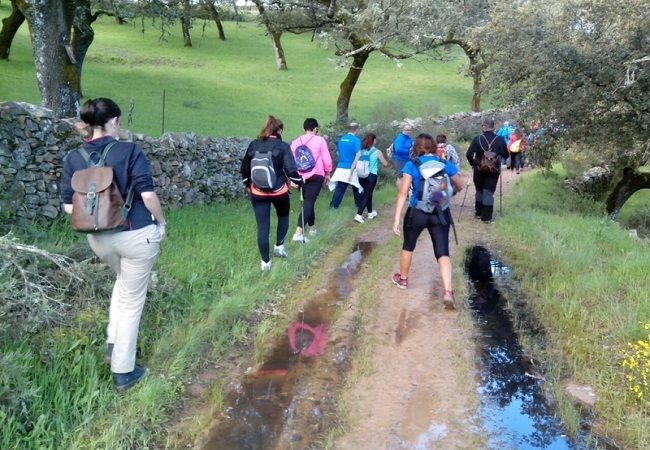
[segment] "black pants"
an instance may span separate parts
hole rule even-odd
[[[324,181],[324,176],[319,175],[315,175],[304,181],[305,183],[302,189],[302,207],[298,219],[297,226],[303,228],[308,225],[312,228],[315,224],[315,203],[321,191]]]
[[[290,202],[289,192],[276,196],[270,196],[266,197],[256,196],[251,196],[251,200],[257,224],[257,243],[262,260],[266,262],[270,261],[270,251],[269,238],[271,217],[270,219],[271,205],[275,208],[278,220],[276,236],[276,245],[283,245],[289,226]]]
[[[494,203],[494,196],[498,182],[500,173],[494,174],[485,174],[474,168],[473,175],[473,180],[476,192],[475,195],[475,202],[483,204],[481,220],[488,221],[492,220],[492,215]]]
[[[360,206],[359,204],[357,214],[362,215],[365,208],[370,214],[373,210],[372,205],[373,193],[377,183],[378,179],[378,175],[370,173],[367,178],[359,178],[359,182],[363,189],[363,195]]]

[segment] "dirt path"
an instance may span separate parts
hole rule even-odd
[[[409,289],[403,291],[392,285],[388,271],[378,283],[382,294],[373,308],[374,314],[363,329],[375,343],[371,359],[371,374],[362,377],[341,396],[349,408],[350,430],[334,443],[335,449],[475,449],[483,447],[482,434],[475,415],[477,406],[475,382],[474,348],[470,328],[464,320],[469,319],[461,304],[458,312],[444,311],[441,300],[442,289],[429,237],[424,232],[414,253]],[[459,245],[450,244],[454,266],[454,284],[459,304],[466,295],[466,288],[459,269],[465,249],[481,241],[481,230],[489,226],[473,218],[474,189],[470,183],[460,221],[457,225]],[[503,193],[507,192],[518,175],[504,170],[503,181]],[[454,198],[453,215],[456,220],[465,192]],[[390,233],[391,218],[387,216],[383,233]],[[398,272],[397,254],[391,272]],[[498,202],[495,208],[495,218],[498,214]]]
[[[390,280],[392,273],[398,272],[398,257],[401,240],[392,234],[392,205],[380,213],[378,226],[363,235],[360,240],[373,243],[375,267],[364,266],[352,280],[350,294],[343,305],[338,301],[322,303],[328,314],[338,310],[336,319],[330,326],[326,352],[322,356],[292,365],[291,375],[277,384],[279,390],[269,397],[276,405],[274,416],[282,418],[283,425],[273,447],[248,444],[240,448],[369,450],[426,449],[486,449],[480,422],[477,417],[476,374],[471,318],[462,302],[468,295],[462,267],[465,250],[479,243],[485,244],[482,231],[497,224],[486,225],[473,218],[474,189],[470,182],[466,197],[464,191],[453,199],[452,216],[457,220],[458,244],[450,243],[454,268],[454,284],[458,311],[444,310],[442,303],[442,291],[437,266],[428,234],[422,235],[415,251],[408,290],[397,289]],[[211,407],[205,401],[215,376],[213,369],[203,374],[188,387],[188,397],[177,417],[179,425],[168,433],[181,437],[189,419],[195,421]],[[205,430],[191,447],[202,450],[226,448],[216,444],[213,431],[230,419],[227,411],[220,411],[212,418],[211,423],[193,424]],[[241,390],[241,375],[247,359],[233,354],[231,385]],[[313,292],[304,294],[309,298],[332,294],[330,276],[336,274],[336,268],[330,274],[324,273],[321,286],[312,286]],[[508,171],[503,176],[502,193],[506,194],[518,176]],[[337,267],[336,255],[328,255],[322,267]],[[464,197],[466,202],[461,214],[460,207]],[[497,201],[495,218],[499,210]]]

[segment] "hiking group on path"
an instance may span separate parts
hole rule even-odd
[[[355,208],[354,221],[360,223],[376,218],[378,213],[373,207],[373,193],[378,181],[379,166],[388,167],[390,159],[397,174],[397,196],[392,232],[403,239],[399,260],[399,271],[390,278],[398,288],[406,289],[413,254],[419,235],[426,229],[430,236],[442,283],[442,301],[446,309],[455,309],[451,261],[449,255],[449,234],[453,221],[449,207],[451,198],[463,189],[458,152],[441,133],[435,138],[425,132],[412,139],[413,125],[405,124],[385,153],[376,147],[377,139],[371,132],[359,138],[360,125],[351,122],[348,132],[339,138],[336,145],[338,156],[335,168],[326,140],[318,134],[318,121],[308,117],[303,124],[304,133],[289,144],[282,140],[283,122],[268,115],[256,139],[249,144],[241,163],[241,177],[249,195],[257,227],[257,244],[261,259],[260,267],[263,272],[271,271],[271,206],[275,209],[277,224],[272,254],[280,259],[288,256],[284,245],[290,222],[290,188],[299,188],[301,197],[301,206],[292,240],[304,244],[317,234],[315,204],[324,185],[333,192],[329,207],[335,209],[340,207],[348,186],[352,186]],[[150,273],[159,253],[160,244],[166,235],[166,223],[145,155],[135,143],[117,142],[121,111],[111,99],[99,98],[85,103],[81,109],[81,118],[94,132],[81,149],[73,151],[65,158],[61,189],[66,212],[72,215],[72,225],[79,217],[95,229],[74,229],[87,233],[89,243],[94,252],[116,272],[116,279],[111,296],[104,362],[110,365],[116,390],[125,392],[142,379],[146,371],[135,364],[139,324],[145,302]],[[475,186],[475,215],[487,224],[492,220],[495,192],[501,169],[501,161],[508,157],[507,143],[494,132],[494,120],[484,119],[481,134],[473,139],[466,154]],[[109,211],[116,224],[110,228],[97,222],[98,213]],[[526,151],[522,133],[513,133],[515,139],[509,148]],[[110,197],[96,196],[99,184],[102,189],[113,189]],[[521,170],[521,159],[511,157],[513,169]]]
[[[379,215],[373,207],[373,193],[379,176],[379,164],[387,168],[389,157],[395,170],[397,193],[393,232],[404,239],[399,259],[400,271],[392,276],[392,282],[399,288],[406,289],[412,257],[419,235],[426,229],[430,236],[442,282],[442,300],[446,309],[455,309],[455,302],[452,281],[452,267],[449,255],[449,233],[454,223],[449,206],[452,197],[464,188],[460,173],[461,158],[443,133],[435,137],[423,132],[413,140],[411,124],[406,123],[388,148],[386,157],[376,146],[376,135],[369,133],[359,139],[359,123],[351,123],[347,132],[338,139],[336,146],[338,156],[335,168],[326,142],[318,133],[318,121],[310,117],[303,124],[304,134],[286,145],[281,139],[283,123],[269,115],[257,139],[249,145],[241,165],[242,180],[249,193],[255,214],[262,272],[271,269],[269,237],[270,205],[274,205],[278,221],[273,252],[276,257],[287,257],[284,244],[288,228],[289,187],[301,189],[301,207],[293,242],[308,243],[305,231],[308,226],[310,237],[316,236],[317,232],[314,206],[324,184],[332,191],[330,209],[338,209],[351,185],[356,212],[352,220],[360,224]],[[465,155],[472,170],[472,178],[475,188],[475,217],[489,224],[493,217],[495,193],[503,162],[509,157],[508,144],[494,130],[494,120],[487,118],[482,121],[482,132],[473,139]],[[517,149],[524,151],[520,134],[513,131],[512,135],[519,138]],[[514,167],[520,168],[521,160],[512,156]]]

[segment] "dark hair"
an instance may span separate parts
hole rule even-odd
[[[315,118],[306,118],[303,124],[303,130],[308,131],[313,131],[320,126]]]
[[[263,126],[258,135],[258,139],[263,140],[268,139],[271,135],[275,134],[279,131],[283,130],[283,123],[280,119],[276,119],[273,115],[269,115],[265,121]]]
[[[482,120],[482,125],[483,125],[489,130],[494,130],[495,124],[494,119],[490,118],[484,118],[483,122]]]
[[[364,136],[362,140],[361,147],[363,149],[370,149],[373,145],[375,138],[376,140],[376,135],[372,133],[369,133]]]
[[[446,139],[446,135],[442,134],[438,134],[436,137],[436,143],[440,144],[441,143],[446,143],[447,137]]]
[[[413,147],[414,151],[417,156],[421,156],[425,154],[435,154],[437,147],[433,137],[429,134],[425,133],[420,133],[417,137],[414,142]]]
[[[106,98],[98,98],[93,100],[89,100],[84,103],[80,110],[80,117],[82,121],[91,126],[104,128],[107,122],[113,118],[121,116],[121,111],[117,104],[113,100]]]

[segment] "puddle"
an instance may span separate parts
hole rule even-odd
[[[480,415],[488,434],[488,449],[552,449],[556,450],[589,448],[583,444],[574,442],[565,435],[561,424],[554,414],[545,397],[531,361],[524,356],[510,318],[503,308],[501,295],[494,283],[495,277],[506,277],[511,272],[509,268],[491,259],[489,252],[483,247],[468,248],[465,263],[465,268],[469,277],[473,281],[474,289],[469,299],[470,305],[475,312],[480,379],[478,389],[480,404]]]
[[[324,429],[323,422],[328,420],[324,411],[327,407],[327,399],[332,397],[332,391],[340,386],[346,371],[349,349],[344,345],[332,344],[333,349],[326,349],[325,356],[304,356],[322,353],[322,348],[317,348],[321,333],[325,334],[332,314],[352,292],[352,280],[362,261],[372,250],[374,242],[363,242],[356,245],[354,250],[328,280],[326,292],[307,303],[290,326],[287,334],[279,339],[270,355],[256,373],[248,374],[228,393],[224,402],[226,415],[218,420],[203,441],[201,450],[269,450],[284,446],[277,444],[281,440],[297,444],[309,444],[314,436]],[[308,375],[319,378],[314,384],[320,392],[309,391],[308,395],[300,391],[303,378]],[[291,421],[291,430],[284,429]]]

